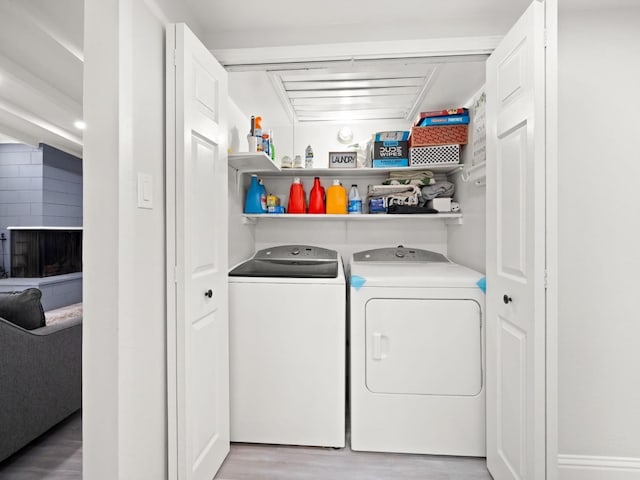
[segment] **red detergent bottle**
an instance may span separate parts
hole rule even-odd
[[[325,194],[324,189],[320,183],[319,177],[315,177],[313,186],[310,193],[308,213],[313,214],[326,214],[325,203]]]
[[[305,194],[304,189],[299,177],[295,177],[293,182],[290,188],[290,192],[288,202],[287,213],[292,214],[302,214],[306,213],[306,207]]]

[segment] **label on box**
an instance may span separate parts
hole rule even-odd
[[[383,142],[374,142],[373,153],[372,157],[374,160],[379,159],[392,159],[396,158],[403,159],[408,158],[408,141],[385,141]]]
[[[409,167],[409,160],[405,158],[403,159],[399,159],[393,158],[395,159],[374,159],[372,163],[373,168],[383,168],[404,167]]]

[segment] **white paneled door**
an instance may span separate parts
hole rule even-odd
[[[534,1],[492,54],[487,63],[487,301],[487,465],[495,480],[537,480],[545,478],[545,201],[545,89],[544,2]]]
[[[184,24],[169,25],[167,36],[167,179],[168,320],[168,406],[169,478],[183,480],[211,480],[229,451],[229,405],[227,241],[227,137],[226,126],[227,74],[223,68]]]

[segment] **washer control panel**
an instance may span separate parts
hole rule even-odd
[[[261,250],[255,254],[254,259],[259,260],[281,261],[292,260],[299,260],[323,262],[337,261],[337,251],[326,249],[319,247],[304,245],[283,245]]]
[[[398,247],[392,248],[386,248],[376,249],[354,253],[354,262],[401,263],[425,263],[442,262],[449,263],[450,261],[443,255],[436,252],[421,249],[409,248],[399,245]]]

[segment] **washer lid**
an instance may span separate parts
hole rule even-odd
[[[408,248],[401,245],[397,247],[393,248],[383,248],[364,251],[354,253],[353,258],[353,262],[400,263],[424,263],[443,262],[448,263],[450,262],[444,255],[431,251],[413,248]]]
[[[336,278],[338,274],[338,256],[336,251],[305,245],[289,245],[274,247],[258,251],[252,258],[244,262],[229,272],[229,276],[250,277],[273,277],[296,278]]]

